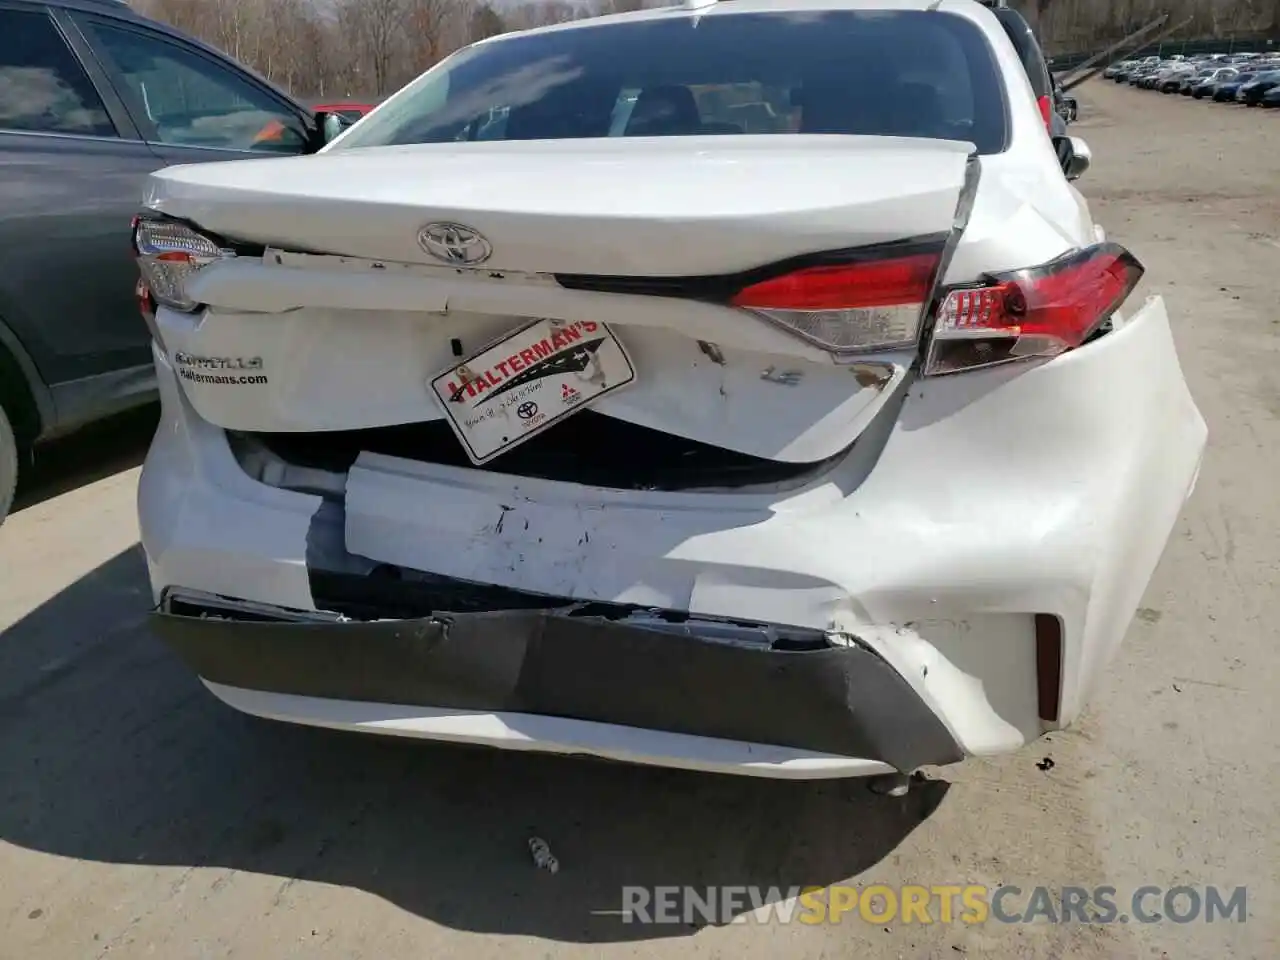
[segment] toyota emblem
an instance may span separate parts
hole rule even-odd
[[[532,418],[537,414],[538,410],[537,404],[531,401],[520,404],[517,410],[518,416],[524,420],[528,420]]]
[[[475,265],[485,262],[492,254],[492,246],[484,236],[472,228],[454,222],[434,222],[426,225],[419,231],[418,241],[423,250],[439,260],[452,265]]]

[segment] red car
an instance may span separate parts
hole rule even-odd
[[[353,122],[360,119],[364,115],[374,109],[374,104],[341,101],[332,103],[316,104],[312,106],[312,110],[317,112],[321,111],[340,114]]]

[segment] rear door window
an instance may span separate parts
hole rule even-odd
[[[298,154],[306,148],[306,133],[299,116],[258,85],[187,46],[146,31],[135,30],[94,18],[86,20],[91,36],[105,52],[123,84],[123,94],[140,126],[148,130],[147,139],[166,145],[275,153]]]
[[[699,17],[625,21],[510,36],[461,51],[423,76],[375,115],[334,144],[333,148],[481,140],[538,140],[646,136],[829,134],[914,137],[968,141],[985,154],[1004,150],[1007,136],[1007,102],[992,52],[981,29],[966,19],[936,11],[840,11],[751,13],[718,12]]]
[[[51,18],[44,12],[0,9],[0,130],[108,137],[115,137],[117,132],[94,86]]]

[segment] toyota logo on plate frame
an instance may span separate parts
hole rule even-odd
[[[418,241],[423,250],[440,261],[453,265],[475,265],[485,262],[492,254],[492,246],[486,238],[473,228],[455,222],[433,222],[422,227],[418,234]]]

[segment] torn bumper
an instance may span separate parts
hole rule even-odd
[[[154,631],[206,681],[230,687],[329,700],[548,716],[756,744],[774,745],[883,763],[901,771],[960,760],[961,749],[938,718],[885,659],[859,644],[833,646],[817,631],[790,631],[791,650],[726,641],[724,624],[707,623],[707,631],[721,636],[700,636],[693,622],[667,630],[562,610],[520,610],[366,622],[274,619],[258,610],[242,614],[167,601],[153,617]]]
[[[226,432],[194,412],[163,353],[156,352],[164,415],[139,482],[139,523],[155,599],[178,588],[303,611],[340,611],[359,621],[410,620],[458,608],[457,592],[403,610],[372,573],[379,568],[549,597],[685,612],[691,620],[746,619],[853,635],[891,669],[941,723],[966,756],[1003,754],[1076,720],[1123,637],[1198,473],[1206,429],[1182,375],[1166,311],[1156,297],[1110,334],[1047,363],[1009,366],[914,382],[901,393],[901,408],[875,421],[845,459],[798,488],[681,492],[616,490],[492,474],[364,452],[329,498],[252,479],[233,455]],[[736,770],[769,750],[746,741],[717,741],[717,761],[705,761],[708,739],[616,724],[589,749],[579,749],[592,723],[520,712],[517,728],[500,729],[498,712],[477,714],[459,734],[460,708],[400,710],[384,703],[256,693],[212,681],[216,694],[241,709],[290,721],[543,750],[549,724],[563,749],[667,763],[679,751],[692,767]],[[600,651],[589,676],[606,685],[627,674],[668,679],[675,671],[649,672]],[[734,680],[715,677],[698,692],[704,700],[736,696]],[[856,678],[844,705],[865,713],[869,688]],[[754,706],[775,719],[781,702],[770,688]],[[1059,642],[1042,644],[1036,624],[1057,622]],[[355,576],[359,590],[340,590],[329,576]],[[764,659],[784,663],[792,653],[770,652]],[[813,716],[807,694],[799,715]]]

